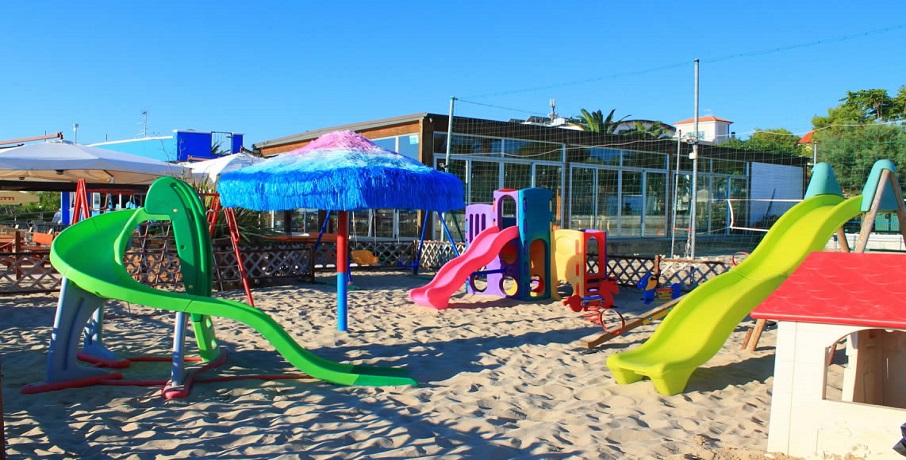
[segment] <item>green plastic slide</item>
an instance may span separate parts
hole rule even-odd
[[[83,290],[102,298],[119,300],[160,309],[191,313],[200,352],[205,359],[213,359],[219,352],[210,317],[230,318],[248,325],[263,335],[285,359],[301,371],[320,380],[345,385],[387,386],[394,385],[416,385],[415,381],[407,376],[405,369],[361,366],[338,363],[318,357],[298,344],[289,333],[268,315],[254,307],[238,302],[210,297],[212,269],[211,244],[204,220],[204,209],[195,191],[185,183],[166,176],[155,181],[148,193],[145,207],[102,214],[78,223],[68,228],[54,239],[50,256],[53,266],[67,279]],[[139,283],[130,276],[123,264],[123,258],[137,226],[149,220],[171,220],[186,290],[194,294],[162,291]]]
[[[645,343],[625,352],[611,355],[606,361],[618,384],[629,384],[649,376],[659,393],[670,395],[682,392],[693,372],[717,353],[737,325],[791,274],[811,252],[822,250],[834,232],[848,220],[860,214],[861,196],[847,199],[835,194],[824,194],[808,198],[795,206],[781,216],[750,256],[731,270],[706,282],[685,296],[676,306]]]

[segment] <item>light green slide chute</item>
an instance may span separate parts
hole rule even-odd
[[[238,302],[210,297],[212,274],[211,244],[204,217],[204,209],[195,191],[185,183],[173,178],[166,177],[158,179],[150,188],[143,208],[105,213],[75,224],[62,232],[53,242],[50,258],[53,265],[65,278],[67,285],[77,285],[79,292],[102,299],[115,299],[159,309],[191,314],[200,353],[207,361],[215,358],[220,350],[214,335],[211,317],[229,318],[246,324],[262,334],[286,360],[303,372],[317,379],[338,384],[375,386],[416,385],[403,369],[371,367],[339,363],[320,358],[299,345],[287,331],[270,316],[254,307]],[[123,258],[137,225],[150,220],[171,220],[182,272],[187,293],[162,291],[142,284],[132,278],[123,264]],[[65,350],[52,348],[51,354],[57,353],[57,368],[64,369],[69,364],[59,364],[73,359],[76,340],[68,337],[69,346]],[[59,324],[61,318],[82,318],[67,321],[71,323],[85,322],[87,314],[67,315],[59,310],[70,308],[61,301],[57,315]],[[79,335],[71,326],[61,324],[54,328],[59,333]],[[51,356],[51,369],[56,364]],[[66,377],[64,372],[54,378]]]
[[[848,220],[860,214],[861,197],[845,199],[837,193],[817,195],[807,198],[782,215],[749,257],[731,270],[706,282],[685,296],[676,306],[645,343],[628,351],[611,355],[606,361],[618,384],[632,383],[647,377],[651,379],[658,392],[668,395],[677,394],[684,390],[692,373],[717,353],[736,326],[798,267],[809,253],[823,249],[832,234]]]

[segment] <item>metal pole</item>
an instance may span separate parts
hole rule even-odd
[[[698,155],[699,115],[699,60],[695,58],[694,63],[694,134],[692,148],[692,152],[689,157],[692,161],[692,179],[691,189],[690,235],[689,240],[690,246],[690,258],[695,260],[697,206],[698,201],[697,184]]]
[[[454,108],[456,97],[451,97],[450,100],[448,123],[447,137],[444,168],[444,171],[449,172],[449,165],[451,152],[453,125]]]
[[[678,201],[678,189],[679,179],[680,161],[682,138],[682,132],[680,129],[677,134],[676,166],[674,170],[674,188],[672,191],[671,204],[672,202],[672,215],[670,220],[671,230],[671,258],[675,257],[676,224],[677,209]]]
[[[450,169],[449,167],[450,161],[451,149],[452,145],[453,125],[454,109],[456,97],[451,97],[450,100],[447,135],[445,154],[444,171],[449,173]],[[445,221],[444,212],[439,214],[442,222],[446,222]],[[450,241],[453,246],[455,251],[455,241],[451,236]],[[444,235],[441,235],[441,242],[443,240]]]

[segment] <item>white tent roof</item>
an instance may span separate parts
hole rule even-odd
[[[191,169],[193,178],[197,181],[206,181],[210,184],[216,184],[219,178],[220,174],[240,169],[264,160],[264,158],[241,152],[234,154],[225,156],[215,159],[197,162],[185,162],[180,164]]]
[[[0,179],[15,180],[62,182],[74,182],[81,178],[90,183],[130,184],[149,184],[160,176],[188,177],[189,171],[181,165],[166,163],[147,158],[84,145],[61,142],[48,142],[31,144],[0,151]]]

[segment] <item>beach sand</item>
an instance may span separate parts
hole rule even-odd
[[[552,458],[783,459],[782,454],[766,454],[776,330],[768,328],[754,353],[740,350],[748,321],[736,329],[718,355],[693,374],[686,392],[673,396],[659,395],[648,381],[617,386],[604,362],[608,355],[642,343],[656,325],[642,326],[590,352],[578,340],[601,330],[556,301],[525,303],[458,292],[448,309],[439,311],[415,305],[407,300],[407,290],[426,284],[428,279],[395,272],[353,272],[354,289],[349,292],[349,333],[336,331],[335,286],[331,274],[318,275],[318,283],[254,289],[255,304],[280,322],[301,344],[322,357],[338,361],[407,367],[419,387],[343,387],[312,380],[241,380],[197,384],[185,400],[164,400],[158,387],[96,386],[30,395],[19,393],[22,386],[43,381],[57,295],[34,295],[0,298],[3,406],[8,458],[398,458]],[[109,307],[105,343],[124,357],[145,354],[167,355],[172,345],[172,314],[115,302]],[[277,374],[295,372],[257,332],[242,324],[220,318],[215,324],[230,359],[215,375]],[[137,363],[124,372],[129,379],[167,379],[169,363]],[[625,287],[617,299],[621,310],[629,316],[649,309],[635,289]],[[222,296],[243,301],[245,296],[238,290]]]

